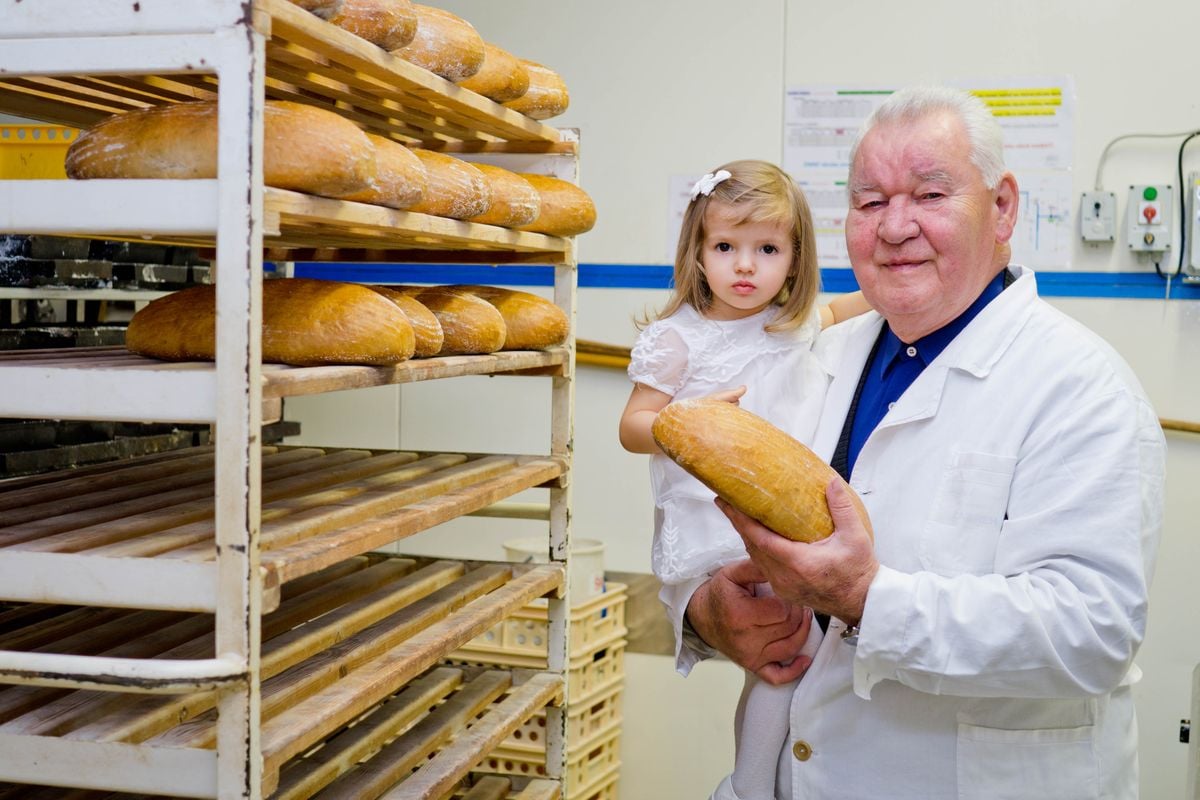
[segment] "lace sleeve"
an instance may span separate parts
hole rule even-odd
[[[642,331],[632,350],[628,374],[633,382],[640,383],[673,396],[677,394],[685,379],[688,363],[688,347],[678,330],[655,322]]]

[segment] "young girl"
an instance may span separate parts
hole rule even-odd
[[[699,179],[685,213],[674,268],[675,290],[659,317],[643,329],[633,350],[628,374],[635,384],[620,422],[620,442],[630,452],[651,454],[651,478],[657,508],[651,567],[664,586],[660,595],[677,630],[685,612],[682,585],[747,555],[739,535],[713,503],[714,494],[659,451],[649,431],[657,413],[673,400],[709,396],[737,403],[806,443],[810,443],[824,398],[828,374],[810,350],[821,328],[870,309],[859,292],[843,296],[826,307],[816,307],[819,277],[811,213],[801,190],[784,171],[764,161],[734,161]],[[735,720],[735,768],[713,797],[767,800],[774,797],[775,760],[787,734],[791,686],[772,687],[748,672]]]

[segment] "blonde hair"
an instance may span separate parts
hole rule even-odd
[[[704,275],[701,259],[706,233],[703,219],[711,202],[720,202],[736,213],[735,224],[766,222],[787,225],[791,230],[793,258],[787,279],[773,302],[778,310],[764,328],[771,333],[799,328],[811,313],[820,289],[820,279],[811,211],[804,195],[793,179],[777,166],[761,160],[737,160],[716,168],[727,170],[732,176],[717,184],[709,195],[698,194],[685,211],[674,266],[674,291],[657,318],[670,317],[685,303],[703,314],[712,304],[712,293]]]

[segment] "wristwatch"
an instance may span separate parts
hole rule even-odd
[[[846,626],[841,633],[840,637],[843,642],[851,646],[857,646],[860,632],[860,626],[856,624]]]

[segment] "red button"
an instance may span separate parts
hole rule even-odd
[[[1147,205],[1143,210],[1143,215],[1148,223],[1152,223],[1157,214],[1156,207]]]

